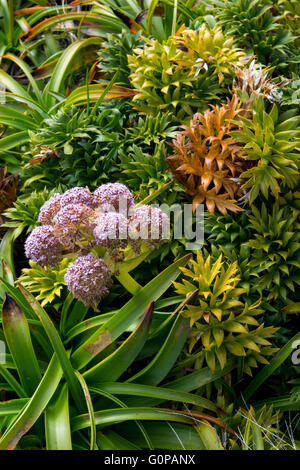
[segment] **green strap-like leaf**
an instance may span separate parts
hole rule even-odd
[[[141,450],[141,448],[135,445],[112,430],[108,430],[108,431],[104,433],[100,431],[97,434],[97,443],[101,450],[118,450],[116,451],[125,450]]]
[[[137,321],[150,302],[155,301],[165,292],[180,273],[180,267],[185,265],[189,260],[192,255],[187,255],[182,258],[171,265],[157,276],[144,287],[130,300],[126,304],[119,312],[115,315],[92,334],[89,339],[84,342],[75,352],[72,356],[72,362],[75,368],[79,369],[85,365],[109,344],[119,337],[130,325]]]
[[[66,383],[60,388],[58,388],[47,406],[45,414],[45,422],[46,444],[47,450],[72,450],[72,446],[69,411],[68,394],[68,389]]]
[[[99,45],[102,43],[102,39],[97,37],[92,37],[86,39],[77,41],[71,44],[63,53],[59,59],[56,65],[51,78],[48,85],[49,90],[55,93],[65,93],[65,80],[68,74],[71,69],[73,62],[77,55],[84,49],[93,45]],[[53,104],[51,105],[55,104],[54,98],[50,96],[48,101]]]
[[[27,395],[24,389],[23,388],[10,372],[10,371],[5,368],[1,363],[0,366],[0,375],[4,378],[6,382],[16,394],[17,396],[21,398],[25,398]]]
[[[71,393],[76,405],[80,411],[83,410],[83,396],[81,388],[61,339],[53,323],[46,312],[31,294],[18,282],[18,286],[23,294],[27,299],[36,313],[41,322],[48,337],[52,345],[53,349],[56,353],[62,367],[65,378],[68,383]]]
[[[290,357],[297,342],[300,341],[300,333],[298,333],[286,344],[277,352],[270,362],[270,363],[263,367],[254,378],[247,387],[242,394],[242,398],[246,403],[249,400],[262,383],[266,381],[269,376],[274,373],[274,372],[286,359]]]
[[[22,131],[30,129],[31,130],[36,130],[38,126],[29,116],[24,115],[24,113],[18,111],[8,106],[0,105],[0,123]]]
[[[5,431],[0,440],[0,450],[9,450],[14,449],[23,435],[32,427],[44,410],[50,400],[56,389],[62,376],[62,370],[56,355],[54,355],[36,391],[23,410],[9,428]]]
[[[149,34],[151,33],[152,27],[152,19],[157,5],[159,0],[151,0],[148,8],[146,24],[146,33]]]
[[[184,424],[166,421],[156,421],[152,422],[143,422],[146,431],[151,437],[154,449],[175,450],[183,451],[192,450],[201,450],[203,445],[199,435],[193,427],[186,424]],[[145,448],[145,444],[142,436],[136,432],[136,425],[132,422],[118,423],[118,432],[136,445]]]
[[[132,396],[134,400],[137,397],[145,397],[157,399],[153,402],[156,404],[158,398],[160,402],[167,401],[177,401],[182,403],[186,403],[205,408],[213,411],[217,411],[216,405],[211,401],[200,396],[167,388],[157,387],[132,383],[123,383],[113,382],[111,383],[100,383],[90,387],[91,391],[95,392],[99,389],[110,392],[110,393],[119,395],[127,395]],[[151,402],[151,407],[153,403]]]
[[[90,393],[90,391],[82,375],[77,371],[76,374],[81,385],[83,390],[88,410],[88,411],[90,422],[91,431],[90,432],[91,436],[90,441],[90,450],[96,450],[97,447],[96,442],[96,427],[94,411],[93,405]]]
[[[27,130],[25,131],[21,131],[0,139],[0,151],[10,150],[10,149],[23,144],[29,141],[30,139],[29,135]]]
[[[273,409],[278,409],[281,411],[300,411],[300,396],[299,394],[295,392],[294,394],[275,397],[270,398],[257,402],[252,406],[256,409],[260,409],[263,405],[272,406],[275,408]]]
[[[224,450],[220,439],[216,431],[210,423],[209,424],[206,420],[202,420],[204,421],[198,423],[195,427],[200,437],[203,444],[203,448],[206,450]]]
[[[124,421],[133,420],[144,420],[167,421],[172,421],[190,424],[194,424],[194,419],[190,416],[168,410],[162,408],[158,409],[146,407],[142,407],[138,408],[124,408],[105,410],[95,412],[95,421],[97,426],[105,426],[109,424],[113,424]],[[72,428],[75,431],[89,427],[90,423],[89,415],[86,414],[75,417],[71,422]]]
[[[214,372],[211,371],[209,367],[205,367],[185,376],[168,383],[164,385],[165,387],[183,391],[190,392],[202,386],[212,382],[219,378],[223,377],[233,370],[236,366],[236,362],[233,360],[229,360],[226,364],[222,370],[218,364],[216,367]]]
[[[151,385],[156,385],[162,381],[170,371],[182,349],[183,345],[184,345],[190,330],[190,320],[179,315],[176,320],[165,342],[162,347],[150,363],[144,369],[128,380],[128,382],[133,382]]]
[[[41,97],[41,93],[38,86],[36,81],[35,80],[32,76],[31,71],[28,65],[22,60],[18,57],[13,54],[9,53],[7,53],[3,58],[8,59],[15,63],[24,73],[26,76],[31,86],[36,98],[38,103],[43,107],[43,101]]]
[[[84,378],[88,383],[114,381],[118,379],[121,375],[129,366],[139,353],[146,341],[151,324],[153,313],[153,309],[154,303],[152,302],[147,308],[135,330],[133,332],[121,345],[121,346],[110,355],[91,369],[84,373]]]
[[[10,269],[13,275],[14,279],[16,278],[14,266],[14,260],[13,253],[15,237],[15,231],[10,229],[4,235],[1,241],[0,246],[0,257],[4,259],[7,262]],[[1,274],[1,278],[6,276],[3,276],[3,270],[4,269],[0,270]],[[4,286],[1,286],[1,290],[2,288]]]
[[[6,294],[4,300],[2,311],[2,324],[7,344],[17,368],[17,370],[22,384],[29,397],[33,394],[41,379],[41,374],[36,356],[32,344],[28,323],[25,315],[15,300],[10,295]]]
[[[92,103],[96,103],[103,94],[105,92],[106,86],[105,84],[90,84],[89,87],[89,91],[88,95],[86,86],[82,86],[77,88],[72,91],[64,103],[64,107],[68,108],[72,106],[79,106],[84,105],[88,102]],[[106,94],[103,99],[103,101],[108,101],[114,99],[127,98],[135,96],[138,92],[132,89],[120,86],[114,85]]]
[[[99,15],[94,14],[86,12],[80,12],[78,13],[65,13],[54,16],[43,21],[36,25],[32,28],[26,33],[26,40],[31,39],[45,30],[50,28],[56,24],[66,21],[80,20],[84,20],[96,22],[102,24],[106,24],[114,26],[119,26],[119,22],[113,19],[115,18],[104,18]]]
[[[30,400],[27,398],[20,398],[22,399],[17,399],[9,400],[4,402],[0,402],[0,416],[15,415],[17,415],[24,407],[28,402]]]

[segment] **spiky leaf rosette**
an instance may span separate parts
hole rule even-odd
[[[220,27],[209,28],[206,24],[202,24],[198,30],[187,29],[176,35],[173,40],[176,42],[179,50],[175,59],[179,67],[190,69],[190,77],[197,75],[203,68],[211,71],[218,76],[220,84],[226,75],[232,75],[234,71],[233,67],[238,65],[242,66],[247,59],[244,52],[240,49],[234,47],[234,38],[230,36],[225,36]]]
[[[294,39],[289,30],[282,27],[278,21],[281,15],[274,16],[272,12],[272,2],[267,1],[259,2],[256,0],[213,0],[213,5],[209,2],[214,14],[219,22],[225,29],[228,33],[233,35],[241,47],[246,47],[250,54],[255,54],[260,62],[267,64],[276,64],[286,66],[287,59],[292,55],[288,46]]]
[[[278,428],[278,423],[282,415],[279,411],[274,412],[273,405],[269,406],[265,405],[255,410],[251,405],[249,409],[239,408],[235,414],[225,419],[226,423],[236,430],[236,438],[229,438],[231,450],[247,449],[248,450],[293,450],[295,449],[293,441]]]
[[[137,116],[136,121],[131,122],[131,127],[125,129],[124,145],[133,144],[134,143],[144,147],[153,144],[158,144],[165,140],[175,138],[179,126],[174,126],[172,122],[172,115],[169,113],[158,113],[154,116],[145,116],[147,117]]]
[[[27,190],[32,184],[44,186],[45,184],[50,188],[54,187],[59,183],[68,186],[83,186],[88,185],[92,188],[97,188],[104,180],[109,180],[110,176],[117,169],[115,163],[119,146],[122,139],[122,129],[123,117],[118,109],[108,109],[101,111],[95,115],[89,115],[74,108],[69,111],[61,111],[43,122],[38,133],[32,136],[35,156],[37,149],[46,145],[56,150],[50,159],[38,163],[32,158],[26,165],[23,177]]]
[[[41,302],[42,307],[61,297],[62,291],[66,283],[64,280],[64,276],[70,263],[70,258],[64,258],[58,265],[51,269],[40,266],[36,263],[30,260],[29,261],[30,268],[24,268],[21,275],[18,280],[33,294],[38,293],[36,299]]]
[[[295,35],[297,38],[295,42],[298,47],[300,43],[300,5],[298,0],[279,0],[278,2],[282,12],[284,12],[283,16],[282,21],[287,29],[288,27],[294,36]]]
[[[288,205],[293,212],[293,215],[296,216],[300,213],[300,174],[297,179],[297,182],[294,189],[292,190],[284,191],[280,193],[279,202],[280,205]]]
[[[128,65],[128,55],[132,53],[134,48],[141,47],[145,44],[139,34],[134,34],[128,31],[123,30],[121,34],[108,34],[99,52],[99,56],[100,60],[98,65],[99,69],[105,73],[110,80],[118,70],[116,82],[125,86],[130,86],[129,76],[130,72]]]
[[[250,234],[252,234],[253,230],[248,218],[251,211],[244,211],[246,212],[235,214],[215,215],[207,214],[205,219],[204,228],[209,243],[214,245],[223,247],[229,250],[232,250],[239,247],[241,244],[246,242],[249,238]]]
[[[236,263],[238,271],[239,281],[239,287],[245,289],[244,299],[249,303],[253,302],[253,299],[257,299],[260,298],[260,294],[257,289],[257,279],[259,276],[259,268],[250,267],[251,253],[251,249],[243,243],[232,248],[229,243],[224,245],[214,240],[212,240],[209,246],[209,251],[205,248],[202,250],[205,257],[211,255],[212,260],[217,260],[221,254],[222,255],[224,263],[231,264]],[[263,309],[269,309],[269,304],[266,304],[263,299]]]
[[[204,69],[198,73],[195,67],[194,72],[191,76],[190,59],[185,66],[179,66],[176,61],[179,51],[177,41],[170,37],[168,40],[161,43],[153,39],[146,39],[146,45],[142,48],[138,48],[134,50],[132,55],[128,56],[128,63],[131,73],[130,78],[132,86],[140,92],[134,97],[133,102],[134,107],[142,113],[155,115],[159,112],[169,112],[178,120],[183,119],[192,113],[192,108],[204,109],[206,105],[223,92],[218,83],[216,75],[211,76],[212,72]]]
[[[120,168],[122,172],[120,175],[120,179],[126,183],[131,190],[138,194],[141,200],[145,198],[150,194],[162,187],[166,183],[171,181],[171,177],[168,168],[165,157],[165,145],[157,145],[155,150],[152,154],[143,152],[141,148],[137,145],[127,148],[126,152],[122,151],[119,156],[121,161]],[[169,197],[169,191],[162,193],[162,197]]]
[[[97,126],[98,122],[98,116],[89,115],[85,112],[80,111],[75,107],[70,108],[72,109],[66,111],[63,109],[58,110],[57,114],[54,115],[49,118],[44,120],[37,133],[32,133],[32,143],[37,147],[44,146],[46,145],[54,149],[64,149],[65,154],[73,154],[72,142],[82,138],[90,138],[92,134],[98,134],[99,130]]]
[[[197,360],[199,366],[205,360],[213,372],[218,361],[222,369],[230,356],[244,357],[243,367],[245,372],[251,375],[251,367],[257,367],[257,362],[268,363],[265,357],[275,352],[267,338],[271,338],[277,329],[272,327],[264,327],[263,323],[255,318],[263,313],[263,309],[259,308],[260,301],[250,305],[240,300],[241,295],[245,293],[245,289],[238,287],[239,280],[237,263],[235,262],[225,267],[222,261],[222,255],[213,263],[210,256],[204,260],[202,253],[198,251],[196,260],[191,260],[191,269],[185,268],[181,269],[184,275],[183,283],[173,283],[178,294],[190,295],[195,289],[199,289],[199,298],[195,305],[188,305],[182,314],[189,319],[192,328],[190,337],[189,352],[193,361]]]
[[[99,138],[99,141],[94,141],[87,139],[82,139],[73,146],[74,150],[72,155],[60,154],[60,167],[63,174],[63,180],[67,186],[84,186],[88,185],[91,189],[96,189],[102,183],[110,181],[118,169],[116,162],[119,145],[117,134],[106,134]]]
[[[284,302],[290,295],[293,299],[296,290],[300,283],[300,277],[299,273],[300,263],[300,230],[299,218],[291,210],[288,206],[280,207],[277,201],[273,206],[272,211],[268,211],[264,203],[260,211],[256,207],[252,206],[253,216],[248,217],[256,232],[255,237],[245,244],[253,249],[250,262],[250,266],[257,268],[261,271],[259,276],[257,288],[268,297],[266,299],[277,299],[279,296]]]
[[[283,92],[279,88],[288,83],[288,80],[282,82],[277,85],[272,81],[268,68],[263,66],[254,60],[252,60],[248,67],[243,68],[235,67],[235,77],[233,83],[233,88],[236,92],[241,91],[245,93],[249,97],[253,94],[264,97],[271,102],[281,102]]]
[[[38,224],[38,216],[41,208],[45,202],[49,199],[57,192],[61,192],[61,188],[55,189],[49,191],[46,187],[44,190],[39,192],[35,191],[28,195],[19,197],[14,204],[14,206],[6,211],[4,215],[9,221],[2,226],[10,227],[18,229],[19,233],[26,229],[26,233],[31,232]]]
[[[229,135],[234,129],[238,129],[238,125],[231,122],[240,112],[237,96],[235,94],[231,101],[228,100],[226,105],[218,106],[212,106],[212,110],[206,110],[203,114],[199,113],[194,115],[189,126],[183,126],[183,131],[179,132],[176,140],[172,140],[172,148],[176,151],[175,155],[167,157],[167,161],[175,177],[186,189],[187,193],[193,197],[193,208],[204,201],[210,213],[214,213],[216,207],[223,215],[229,210],[235,212],[241,210],[236,204],[235,197],[243,194],[240,183],[239,177],[243,169],[244,161],[236,155],[241,151],[241,147],[236,140]]]
[[[232,130],[229,134],[240,142],[245,144],[240,154],[241,158],[257,164],[241,174],[241,178],[247,178],[248,180],[243,187],[250,188],[249,199],[250,205],[261,192],[266,199],[270,190],[276,198],[281,184],[293,188],[297,181],[300,144],[299,136],[300,132],[298,128],[300,120],[297,110],[292,109],[280,114],[278,107],[274,104],[270,112],[266,113],[263,99],[260,97],[254,101],[252,108],[252,115],[251,119],[240,117],[241,126],[238,131]]]

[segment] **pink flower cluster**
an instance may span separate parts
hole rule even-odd
[[[112,284],[111,274],[103,259],[98,258],[93,255],[79,256],[74,263],[70,264],[65,275],[65,280],[68,286],[68,288],[76,299],[80,300],[87,306],[91,306],[96,307],[102,298],[107,295]]]
[[[133,196],[127,187],[120,183],[110,183],[101,185],[93,194],[87,188],[77,187],[68,190],[62,194],[55,193],[41,208],[38,220],[42,225],[34,229],[25,242],[25,252],[27,257],[44,266],[54,267],[64,256],[77,257],[76,261],[70,264],[65,277],[69,290],[73,293],[74,297],[82,301],[85,305],[94,306],[107,294],[111,285],[111,273],[103,260],[91,253],[97,253],[97,246],[105,250],[114,261],[122,262],[124,249],[129,243],[137,253],[142,243],[153,246],[161,242],[163,235],[163,227],[168,225],[169,221],[168,216],[159,209],[147,205],[135,206]]]
[[[43,226],[35,228],[27,239],[25,243],[25,250],[26,256],[41,265],[53,267],[57,264],[59,260],[62,255],[63,250],[61,245],[59,241],[55,236],[53,227],[49,225],[45,225]]]

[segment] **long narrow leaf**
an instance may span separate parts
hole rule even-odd
[[[179,315],[176,320],[165,342],[159,351],[150,363],[141,371],[128,380],[128,382],[134,382],[142,384],[155,385],[159,384],[164,379],[171,369],[180,353],[186,340],[190,330],[190,324],[189,320]]]
[[[212,411],[217,411],[217,408],[215,404],[209,400],[194,394],[179,391],[168,388],[157,387],[132,383],[123,383],[113,382],[111,383],[100,383],[90,387],[91,391],[95,392],[99,389],[109,392],[113,394],[128,395],[134,397],[145,397],[157,399],[164,401],[176,401],[190,404],[208,409]]]
[[[7,53],[3,58],[11,60],[13,62],[23,71],[27,78],[31,86],[37,100],[40,104],[42,106],[43,106],[43,102],[42,100],[40,91],[38,86],[35,80],[32,75],[32,73],[28,65],[18,57],[13,54],[9,53]]]
[[[270,362],[270,363],[263,367],[254,378],[247,387],[242,394],[243,400],[248,401],[263,382],[265,382],[270,375],[289,357],[293,351],[295,343],[300,340],[300,333],[298,333],[286,344],[277,352]]]
[[[44,410],[50,400],[56,389],[62,376],[62,370],[56,356],[54,355],[36,391],[23,410],[13,423],[2,436],[0,440],[0,450],[10,450],[14,449],[23,435],[32,427]]]
[[[6,293],[2,310],[2,322],[7,344],[15,362],[22,385],[30,397],[33,394],[41,379],[41,374],[36,356],[33,347],[27,320],[22,310],[13,298]]]
[[[23,388],[10,372],[10,371],[6,369],[3,364],[0,364],[0,375],[4,378],[6,382],[16,394],[18,397],[23,398],[27,397],[27,395],[24,389]]]
[[[93,405],[89,389],[82,375],[77,371],[76,374],[81,385],[83,390],[87,405],[91,431],[90,432],[91,436],[90,443],[90,450],[95,450],[96,448],[96,426],[94,412]]]
[[[24,407],[28,402],[28,398],[20,398],[22,399],[17,399],[9,400],[4,402],[0,402],[0,416],[15,415],[17,415]]]
[[[103,325],[87,340],[76,350],[72,357],[73,367],[80,368],[84,366],[109,344],[119,337],[130,325],[137,321],[144,311],[149,303],[156,300],[165,292],[180,273],[180,268],[189,262],[191,255],[187,255],[182,258],[170,266],[157,276],[144,287],[114,316]]]
[[[82,391],[77,378],[71,364],[67,353],[60,337],[53,323],[46,312],[36,300],[24,287],[21,283],[17,284],[23,294],[27,299],[36,313],[42,324],[55,352],[60,362],[65,377],[69,385],[72,396],[79,410],[83,410],[83,404],[82,400],[83,398]]]
[[[30,139],[27,129],[26,131],[22,131],[8,136],[1,139],[0,140],[0,151],[10,150],[11,149],[18,146],[23,144],[29,141]]]
[[[109,21],[105,19],[98,15],[86,12],[81,12],[77,13],[65,13],[57,15],[47,19],[36,25],[27,32],[22,35],[26,42],[27,41],[33,38],[45,30],[51,28],[56,24],[60,24],[65,21],[81,20],[103,24],[105,22],[117,25],[118,27],[118,22],[111,20]],[[76,28],[75,24],[73,28]]]
[[[79,87],[72,91],[64,103],[64,107],[68,108],[72,106],[79,106],[84,105],[88,102],[93,103],[97,102],[103,94],[105,90],[106,86],[105,84],[90,84],[89,87],[89,94],[87,94],[86,86]],[[127,98],[135,96],[138,92],[132,89],[120,86],[113,85],[103,98],[103,101],[108,101],[114,99],[118,99]]]
[[[65,80],[67,75],[70,71],[74,60],[80,53],[84,53],[84,49],[85,49],[91,46],[98,45],[102,44],[102,39],[96,37],[94,38],[92,37],[72,43],[63,53],[59,59],[56,65],[51,78],[49,82],[48,89],[55,93],[65,93]],[[52,105],[56,102],[52,100]]]
[[[110,355],[91,369],[84,373],[85,380],[89,383],[96,382],[113,381],[118,379],[124,371],[128,368],[131,363],[139,353],[143,346],[147,338],[151,324],[153,313],[153,309],[154,303],[152,302],[147,308],[136,328],[130,336],[123,342],[119,348]]]
[[[68,394],[68,389],[66,383],[59,389],[58,389],[52,398],[47,407],[45,415],[45,422],[46,440],[47,450],[72,450],[72,446],[69,411]]]
[[[187,415],[160,408],[160,409],[141,407],[139,408],[125,408],[105,410],[95,412],[95,421],[97,426],[99,425],[103,426],[130,420],[143,420],[172,421],[190,424],[194,424],[194,419]],[[90,423],[89,415],[85,414],[74,418],[71,423],[72,427],[75,431],[89,427]]]

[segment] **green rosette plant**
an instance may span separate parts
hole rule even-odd
[[[268,363],[266,356],[273,355],[277,348],[272,348],[272,344],[269,340],[278,329],[271,327],[265,327],[261,317],[263,309],[259,308],[261,302],[260,300],[250,305],[244,302],[242,296],[247,290],[238,286],[239,279],[236,261],[225,268],[222,262],[222,255],[213,263],[210,256],[204,259],[202,253],[198,251],[196,260],[191,260],[191,268],[181,268],[184,276],[182,282],[175,282],[174,285],[177,293],[188,297],[195,288],[199,289],[199,296],[196,304],[187,306],[182,315],[190,320],[191,330],[188,352],[190,356],[185,363],[196,362],[196,367],[201,367],[204,360],[213,372],[218,362],[223,369],[230,357],[236,357],[243,358],[243,371],[251,375],[251,367],[257,367],[258,363]]]

